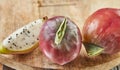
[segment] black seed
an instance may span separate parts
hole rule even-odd
[[[29,33],[30,33],[30,31],[26,31]]]
[[[31,37],[26,33],[24,34],[29,37]]]
[[[39,40],[39,38],[36,39]]]
[[[35,42],[32,42],[33,45]]]
[[[17,47],[15,43],[12,44]]]
[[[11,40],[13,38],[11,37],[7,40]]]
[[[21,46],[20,48],[22,48]]]
[[[15,35],[18,36],[18,34]]]
[[[23,32],[19,33],[22,34],[22,33]]]
[[[28,45],[28,43],[25,44]]]
[[[23,29],[23,34],[24,32],[28,29]]]
[[[23,32],[24,33],[25,33],[24,29]]]
[[[33,35],[32,35],[33,37],[35,36]]]
[[[36,23],[36,22],[37,21],[33,22]]]
[[[7,42],[10,43],[10,41]]]
[[[12,48],[12,46],[9,47]]]

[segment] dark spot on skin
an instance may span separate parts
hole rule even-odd
[[[37,21],[33,22],[36,23],[36,22]]]
[[[22,48],[21,46],[20,48]]]

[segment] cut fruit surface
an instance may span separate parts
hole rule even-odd
[[[11,54],[21,54],[29,52],[33,50],[37,47],[38,47],[38,39],[40,28],[44,20],[42,19],[38,19],[38,20],[31,22],[17,30],[11,34],[5,39],[3,41],[1,45],[0,46],[0,53]]]

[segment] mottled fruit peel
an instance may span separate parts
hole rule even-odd
[[[96,52],[101,52],[98,54],[114,54],[119,52],[120,50],[120,9],[112,8],[104,8],[100,9],[95,12],[90,16],[89,16],[84,25],[83,30],[83,40],[84,38],[83,42],[88,42],[86,43],[92,44],[92,45],[84,45],[86,48],[89,55],[93,56]],[[100,47],[97,49],[99,49],[98,51],[94,51],[94,54],[92,51],[91,55],[88,51],[89,51],[93,48],[93,49],[96,47]],[[95,45],[97,45],[93,47],[93,43]],[[90,50],[87,49],[89,48]],[[101,48],[103,49],[100,49]]]
[[[79,28],[78,28],[76,24],[67,17],[61,16],[54,16],[56,17],[49,18],[43,25],[40,32],[39,39],[39,46],[41,50],[45,55],[48,58],[55,63],[60,64],[58,65],[63,65],[69,62],[70,62],[75,59],[78,55],[80,51],[81,47],[81,36]]]

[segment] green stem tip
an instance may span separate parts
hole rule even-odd
[[[88,55],[91,56],[96,56],[102,53],[104,49],[101,47],[95,44],[91,43],[83,42],[84,45]]]
[[[65,18],[60,25],[56,33],[55,40],[55,44],[58,44],[56,45],[60,44],[64,36],[66,29],[67,23],[66,25],[67,21],[66,18]]]

